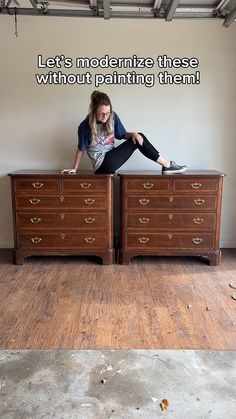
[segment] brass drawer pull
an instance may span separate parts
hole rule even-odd
[[[84,202],[88,205],[92,205],[95,201],[95,199],[87,198],[89,199],[85,199]]]
[[[32,185],[35,189],[39,189],[43,187],[44,185],[45,184],[38,182],[34,182],[36,183],[32,183]]]
[[[61,213],[60,216],[61,219],[63,220],[65,218],[65,214]]]
[[[174,197],[172,196],[169,197],[169,202],[173,202]]]
[[[144,218],[139,218],[139,222],[143,224],[145,224],[149,222],[151,220],[148,218],[142,217]]]
[[[91,185],[90,183],[80,183],[80,187],[84,189],[88,189]]]
[[[171,240],[173,238],[173,234],[168,234],[168,238]]]
[[[196,205],[200,205],[199,206],[204,204],[205,202],[205,200],[203,199],[195,199],[194,202]]]
[[[152,183],[144,183],[143,185],[145,189],[150,189],[155,185]]]
[[[203,242],[203,239],[198,237],[194,238],[192,240],[194,244],[199,244]]]
[[[31,223],[37,224],[38,223],[41,221],[41,218],[33,217],[35,218],[30,218]]]
[[[198,189],[203,185],[200,183],[194,182],[196,183],[191,183],[191,187],[194,189]]]
[[[204,219],[202,218],[196,217],[198,218],[194,218],[193,221],[195,224],[200,224],[204,222]]]
[[[173,214],[169,214],[168,217],[171,222],[173,219]]]
[[[32,239],[31,237],[31,241],[36,244],[42,241],[42,238],[37,237],[33,237]]]
[[[40,199],[34,198],[33,199],[29,199],[29,202],[33,205],[38,205],[36,204],[40,203]]]
[[[94,243],[95,242],[95,238],[93,237],[87,237],[89,238],[85,238],[85,242],[89,244]]]
[[[61,239],[65,239],[65,234],[61,234]]]
[[[90,224],[94,222],[95,220],[95,218],[87,217],[89,218],[85,218],[85,222],[88,224]]]
[[[146,205],[151,201],[148,199],[139,199],[139,203],[142,205]]]
[[[64,196],[60,196],[60,198],[59,198],[62,203],[64,200]]]
[[[147,243],[149,240],[149,238],[145,237],[142,237],[138,238],[139,242],[143,244]]]

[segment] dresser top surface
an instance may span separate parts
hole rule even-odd
[[[71,179],[85,177],[90,176],[94,176],[95,178],[104,177],[111,177],[115,175],[96,174],[96,176],[92,170],[83,170],[79,171],[75,174],[62,174],[60,170],[17,170],[19,171],[12,172],[8,174],[9,176],[16,177],[20,176],[20,177],[24,176],[25,177],[39,176],[48,177],[56,177],[66,179],[64,178]]]
[[[162,175],[161,171],[151,170],[150,171],[144,170],[123,170],[125,171],[120,171],[116,174],[121,177],[124,176],[142,177],[145,176],[159,177],[167,179],[170,178],[184,178],[189,176],[198,177],[204,176],[213,177],[221,177],[226,175],[221,172],[214,170],[187,170],[186,172],[179,174],[166,175]],[[8,175],[14,177],[22,176],[26,177],[39,176],[64,178],[79,178],[89,176],[94,176],[95,178],[104,177],[113,177],[113,174],[96,174],[91,170],[83,170],[79,171],[75,174],[62,174],[60,170],[20,170],[9,173]]]
[[[127,177],[128,176],[138,177],[143,176],[157,177],[161,177],[165,179],[174,178],[181,178],[183,179],[190,176],[196,177],[220,177],[225,176],[225,174],[221,172],[214,170],[188,170],[185,172],[180,174],[164,175],[159,171],[151,170],[152,171],[140,170],[138,171],[132,170],[128,171],[121,171],[117,174],[122,177],[123,176]]]

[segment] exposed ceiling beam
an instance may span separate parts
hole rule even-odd
[[[208,13],[210,16],[214,10],[214,8],[212,7],[178,7],[175,12],[176,14],[178,13],[182,13],[186,15],[186,16],[191,15],[189,16],[193,16],[196,14],[204,14]]]
[[[20,6],[20,5],[18,1],[19,0],[9,0],[8,1],[6,5],[6,8],[10,8],[9,7],[12,2],[13,1],[14,4],[15,2],[15,6],[16,4],[19,8]]]
[[[31,8],[17,8],[17,15],[21,15],[48,16],[53,16],[74,17],[93,17],[92,11],[90,9],[86,10],[75,10],[51,9],[47,9],[47,14],[43,13],[42,9],[38,8],[37,9]],[[13,8],[1,8],[0,10],[0,14],[9,14],[9,10],[13,15],[15,9]]]
[[[111,15],[110,6],[110,0],[103,0],[103,4],[104,18],[105,19],[107,20],[110,19]]]
[[[59,8],[57,2],[53,0],[49,0],[50,4],[46,11],[42,9],[42,0],[37,0],[38,7],[36,8],[31,7],[23,8],[17,8],[17,14],[20,15],[54,16],[77,17],[94,17],[105,18],[105,14],[102,7],[91,6],[89,2],[87,4],[82,0],[56,0],[62,5],[74,3],[75,8]],[[165,9],[161,7],[157,16],[154,15],[152,7],[144,7],[140,8],[137,4],[133,6],[126,4],[115,5],[114,7],[112,4],[108,11],[108,17],[110,14],[110,18],[120,18],[124,19],[128,18],[135,19],[152,19],[158,17],[158,19],[166,19],[166,13]],[[224,16],[220,15],[213,16],[214,8],[201,7],[178,7],[175,12],[174,19],[211,19],[213,18],[224,19]],[[14,14],[14,8],[13,3],[17,0],[7,0],[9,5],[11,2],[11,7],[0,7],[0,14]],[[91,0],[96,4],[95,0]]]
[[[154,4],[152,9],[151,10],[151,11],[155,18],[160,17],[161,7],[162,0],[154,0]]]
[[[94,16],[98,16],[99,14],[99,8],[97,4],[97,0],[89,0],[90,2],[90,9],[91,9]]]
[[[166,16],[165,20],[167,21],[171,21],[175,13],[175,11],[178,5],[179,1],[180,0],[170,0],[168,6],[166,14]]]
[[[93,4],[97,1],[96,0],[88,2],[78,0],[38,0],[38,3],[41,4],[47,1],[49,2],[49,7],[50,9],[55,7],[56,8],[64,8],[65,10],[74,9],[89,9],[92,2]]]
[[[31,4],[33,7],[33,8],[37,9],[37,0],[29,0]]]
[[[220,2],[216,7],[217,10],[222,11],[227,5],[230,1],[231,0],[221,0]]]
[[[155,9],[159,9],[161,5],[162,1],[163,0],[155,0],[153,7]]]
[[[88,7],[89,7],[89,3],[77,0],[49,0],[51,5],[54,4],[59,3],[63,3],[65,5],[72,5],[77,6],[79,3],[79,5],[82,4]],[[45,0],[39,0],[39,3],[41,3]]]
[[[236,17],[236,5],[233,10],[232,8],[232,10],[227,16],[224,21],[223,26],[225,27],[229,27]]]

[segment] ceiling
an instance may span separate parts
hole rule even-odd
[[[168,22],[177,19],[222,19],[224,27],[228,27],[234,22],[236,22],[236,0],[168,0],[0,0],[0,14],[30,15],[51,16],[60,16],[102,18],[107,20],[113,18],[132,18],[137,19],[142,18],[159,19],[163,19]]]

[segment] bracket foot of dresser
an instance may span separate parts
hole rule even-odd
[[[13,259],[13,263],[16,265],[23,265],[25,257],[26,258],[32,256],[46,256],[44,255],[51,256],[74,256],[81,255],[79,256],[89,255],[96,256],[100,258],[101,258],[103,266],[104,265],[109,265],[114,264],[114,249],[112,249],[101,251],[95,251],[90,253],[81,251],[71,252],[68,253],[64,252],[40,252],[28,252],[14,249],[12,253]]]
[[[209,264],[211,266],[216,266],[220,264],[221,262],[221,250],[218,251],[214,254],[212,254],[208,256]]]
[[[13,264],[18,265],[23,265],[24,261],[25,258],[31,256],[31,254],[28,254],[28,253],[16,250],[13,250],[12,253],[13,260]]]
[[[111,265],[115,263],[115,254],[114,249],[110,249],[108,250],[103,252],[99,255],[102,259],[103,266],[104,265]]]
[[[187,254],[189,253],[184,254],[184,252],[178,252],[177,251],[175,255],[171,255],[164,253],[166,252],[152,252],[142,253],[142,256],[167,256],[165,255],[172,256],[182,256],[180,257],[189,256],[194,257],[202,260],[209,264],[211,266],[216,266],[220,264],[221,262],[221,250],[220,250],[215,253],[205,255],[201,255],[197,254],[195,255],[191,253]],[[125,250],[121,249],[119,253],[119,264],[124,265],[129,265],[131,259],[134,257],[140,256],[140,254],[138,253]]]

